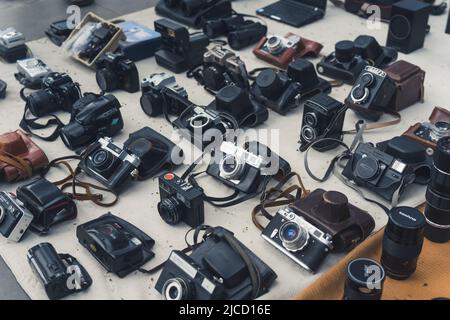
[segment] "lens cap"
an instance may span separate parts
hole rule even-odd
[[[272,99],[277,97],[282,90],[283,84],[277,72],[271,69],[266,69],[259,73],[255,81],[261,92],[264,96]]]
[[[405,245],[422,245],[424,234],[424,228],[426,224],[426,221],[423,214],[417,209],[410,207],[396,207],[391,210],[385,232],[390,239],[397,243]]]
[[[378,262],[368,258],[360,258],[351,261],[347,267],[347,278],[344,291],[345,299],[348,300],[377,300],[381,299],[383,286],[386,276],[384,269]]]
[[[338,61],[343,62],[349,62],[353,59],[355,51],[355,49],[354,42],[347,40],[343,40],[345,41],[340,41],[336,43],[335,48],[335,56]]]

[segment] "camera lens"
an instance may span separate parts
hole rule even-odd
[[[425,216],[427,221],[427,225],[425,229],[425,236],[433,242],[444,243],[450,240],[450,137],[446,137],[438,140],[434,156],[432,169],[431,180],[428,186],[426,195],[427,205],[425,211]]]
[[[99,86],[102,91],[107,92],[111,92],[118,88],[119,84],[119,79],[116,74],[108,69],[101,69],[97,71],[96,75],[96,79]]]
[[[382,295],[383,286],[385,279],[385,272],[382,266],[377,262],[371,259],[365,258],[360,258],[351,261],[347,267],[347,277],[344,289],[344,300],[380,300]]]
[[[284,247],[288,250],[294,252],[302,250],[307,244],[309,239],[309,235],[308,231],[298,224],[292,221],[288,221],[280,228],[279,235],[280,239],[282,242]]]
[[[60,132],[60,136],[63,142],[69,149],[74,150],[88,144],[95,138],[86,132],[86,127],[76,122],[72,122],[62,128]]]
[[[362,86],[366,87],[371,85],[374,79],[373,75],[370,73],[365,73],[360,77],[360,81],[362,85]]]
[[[271,54],[278,54],[283,48],[283,44],[281,38],[280,38],[277,36],[272,36],[268,38],[267,43],[267,47]]]
[[[336,43],[335,48],[335,56],[338,61],[344,63],[352,61],[355,51],[354,42],[346,40],[342,41],[340,41]]]
[[[306,124],[312,127],[314,127],[316,126],[318,121],[317,118],[316,114],[312,112],[310,112],[306,114],[304,118]]]
[[[161,202],[158,203],[158,210],[161,217],[166,223],[170,225],[174,225],[178,224],[181,220],[185,207],[183,203],[181,202],[175,197],[164,198]]]
[[[166,281],[164,285],[162,290],[164,299],[167,300],[180,300],[193,299],[194,297],[193,292],[195,288],[192,286],[191,281],[180,278],[173,278]]]
[[[112,154],[105,150],[102,149],[95,151],[93,155],[90,157],[93,165],[95,169],[101,172],[103,172],[107,170],[112,166],[114,162],[114,158]]]
[[[439,121],[434,124],[431,129],[430,135],[430,139],[435,142],[442,138],[450,136],[450,123],[442,121]]]
[[[239,50],[243,48],[253,44],[259,41],[265,35],[267,31],[267,27],[259,23],[253,23],[247,26],[243,29],[231,32],[228,34],[227,38],[229,46],[234,50]]]
[[[141,96],[140,101],[141,107],[144,112],[148,115],[152,117],[154,117],[162,114],[163,112],[163,99],[159,98],[156,96],[152,94],[145,94]]]
[[[268,69],[260,72],[255,81],[257,86],[260,88],[262,94],[266,97],[273,98],[278,97],[283,89],[283,83],[278,74],[274,70]]]
[[[220,171],[221,176],[227,179],[236,179],[240,177],[244,168],[244,163],[233,155],[226,155],[221,161],[219,165]]]
[[[37,117],[41,117],[49,114],[58,110],[58,106],[52,93],[48,90],[40,90],[30,94],[27,98],[27,104],[28,108],[33,115]]]
[[[312,142],[316,140],[317,138],[317,133],[315,129],[309,126],[304,126],[302,129],[302,138],[307,142]]]
[[[363,157],[357,162],[355,170],[355,175],[359,178],[363,180],[372,180],[379,176],[380,169],[380,165],[378,161],[370,157]]]
[[[385,229],[383,240],[383,245],[381,263],[385,270],[387,275],[392,278],[398,280],[406,279],[412,275],[416,269],[418,258],[421,252],[424,238],[424,229],[426,224],[424,216],[417,209],[409,207],[398,207],[392,209],[389,216],[389,220]]]

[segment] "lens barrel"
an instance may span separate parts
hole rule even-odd
[[[380,300],[382,295],[383,285],[386,278],[386,273],[382,266],[377,262],[371,259],[365,258],[360,258],[351,261],[347,267],[347,278],[345,282],[344,293],[344,300]]]
[[[426,223],[425,219],[421,212],[414,208],[408,207],[397,207],[392,209],[389,216],[389,220],[385,229],[383,241],[383,248],[382,252],[381,263],[387,275],[392,278],[398,280],[402,280],[408,278],[415,272],[419,256],[421,252],[424,238],[424,230]]]
[[[166,223],[170,225],[174,225],[178,224],[181,220],[183,215],[184,205],[175,197],[171,197],[160,200],[162,201],[158,203],[158,210],[161,217]]]
[[[438,140],[434,156],[430,182],[427,189],[426,196],[427,205],[425,211],[425,215],[427,223],[425,230],[425,237],[431,241],[439,243],[444,243],[450,241],[450,137],[446,137]]]

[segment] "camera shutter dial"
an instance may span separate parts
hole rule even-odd
[[[273,70],[268,69],[259,73],[256,79],[256,85],[260,88],[261,92],[265,97],[269,97],[272,99],[277,97],[283,88],[283,83],[278,74]]]
[[[366,156],[359,160],[356,167],[355,172],[356,176],[363,180],[371,180],[377,177],[378,174],[380,170],[380,165],[378,161],[372,158]]]

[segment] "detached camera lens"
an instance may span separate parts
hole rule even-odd
[[[409,207],[399,207],[391,209],[388,222],[384,233],[381,263],[385,270],[387,275],[392,278],[398,280],[403,280],[408,278],[415,272],[419,256],[421,252],[424,238],[424,229],[426,224],[424,216],[417,209]]]
[[[181,220],[185,206],[175,197],[171,197],[164,199],[158,203],[158,210],[161,217],[166,223],[170,225],[174,225],[178,224]]]
[[[192,291],[194,290],[189,280],[185,280],[181,278],[174,278],[167,280],[162,289],[164,300],[183,300],[192,299],[194,296]]]
[[[280,229],[279,234],[280,239],[282,242],[284,247],[288,250],[294,252],[302,250],[306,245],[308,243],[309,235],[308,231],[298,224],[294,222],[290,221],[285,223]]]
[[[344,289],[344,300],[380,300],[382,295],[383,286],[386,276],[384,269],[379,263],[371,259],[365,258],[360,258],[351,261],[347,267],[347,277]]]

